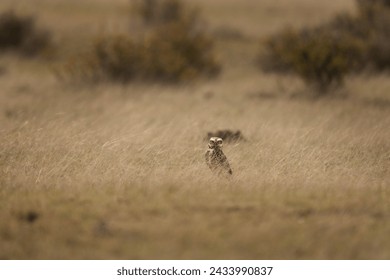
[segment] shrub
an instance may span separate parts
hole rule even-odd
[[[366,19],[362,17],[357,17],[353,15],[347,13],[343,13],[337,15],[327,23],[325,23],[322,27],[332,31],[347,34],[354,37],[363,39],[368,37],[371,33],[371,29],[370,25]]]
[[[12,11],[8,11],[0,14],[0,49],[5,50],[14,50],[24,55],[31,56],[39,53],[46,48],[49,44],[50,35],[47,31],[41,30],[37,28],[35,18],[28,16],[18,16]]]
[[[212,46],[211,40],[207,37],[200,33],[191,34],[185,25],[171,24],[159,29],[140,41],[136,41],[128,36],[110,36],[97,40],[94,46],[92,64],[96,75],[102,75],[112,80],[124,81],[125,82],[136,79],[147,80],[152,80],[164,82],[176,82],[189,81],[202,76],[212,76],[218,73],[219,67],[211,50]]]
[[[170,23],[175,22],[190,21],[196,21],[198,17],[198,14],[196,9],[186,6],[182,1],[178,0],[140,0],[134,1],[133,8],[136,16],[140,16],[145,24],[152,25],[158,25]]]
[[[267,38],[263,45],[263,51],[258,59],[263,70],[279,72],[291,72],[299,75],[309,84],[318,87],[325,93],[328,87],[341,85],[346,75],[352,72],[365,69],[371,69],[377,71],[385,70],[390,68],[390,0],[358,0],[359,10],[358,15],[351,15],[346,13],[337,15],[334,19],[318,27],[299,31],[291,30],[284,31]]]
[[[219,72],[220,68],[215,58],[213,50],[213,43],[210,37],[202,32],[193,29],[191,23],[187,22],[181,22],[165,25],[155,30],[143,43],[142,49],[144,50],[143,61],[143,74],[148,78],[159,80],[172,82],[183,81],[189,81],[201,76],[206,76],[210,77],[214,76]]]
[[[383,27],[387,25],[389,16],[390,8],[390,0],[357,0],[358,8],[358,15],[351,15],[347,13],[343,13],[338,15],[334,18],[328,23],[323,25],[333,30],[337,30],[349,33],[349,34],[360,37],[366,39],[373,33],[377,31],[382,31]]]
[[[366,45],[366,51],[360,67],[362,69],[368,68],[375,71],[390,70],[390,0],[359,0],[358,2],[359,12],[357,16],[351,16],[347,14],[340,15],[333,20],[329,26],[332,29],[339,30],[364,41]]]
[[[105,36],[97,39],[88,57],[84,57],[78,65],[86,70],[74,71],[71,66],[69,72],[88,77],[126,82],[137,79],[142,80],[165,82],[173,83],[193,80],[200,77],[212,77],[219,73],[220,67],[214,55],[212,39],[200,27],[199,22],[193,17],[182,17],[183,13],[179,12],[180,16],[163,17],[159,15],[158,18],[171,19],[149,27],[142,38],[134,38],[127,34]],[[161,3],[180,3],[180,11],[185,10],[183,3],[175,0],[166,0]]]
[[[342,85],[345,75],[352,71],[361,59],[364,47],[362,41],[343,33],[331,32],[325,28],[319,28],[311,30],[303,30],[299,32],[288,30],[270,38],[265,42],[266,52],[261,58],[261,64],[264,70],[271,71],[294,72],[301,76],[308,84],[317,87],[321,92],[325,92],[329,87]]]
[[[358,9],[360,14],[359,16],[371,19],[375,18],[378,12],[383,9],[389,9],[390,7],[390,0],[357,0]]]
[[[112,79],[125,81],[134,78],[138,69],[141,69],[141,53],[140,46],[136,45],[128,36],[109,36],[111,37],[99,38],[95,43],[93,53],[95,57],[92,61],[96,62],[94,66],[97,66],[96,70],[100,71],[107,76]]]
[[[367,59],[366,64],[373,68],[375,70],[390,70],[390,4],[387,8],[383,9],[379,9],[376,13],[375,17],[370,21],[372,29],[370,36],[368,36],[366,40],[368,45]]]

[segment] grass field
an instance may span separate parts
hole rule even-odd
[[[296,77],[266,74],[259,71],[254,62],[258,48],[258,39],[287,24],[295,26],[315,24],[341,11],[353,9],[353,1],[331,1],[320,3],[308,0],[282,1],[198,1],[211,30],[227,27],[243,33],[243,39],[218,38],[217,49],[224,68],[218,79],[177,86],[135,83],[126,85],[106,84],[86,85],[58,81],[53,73],[54,62],[38,59],[26,60],[11,54],[1,55],[0,99],[0,259],[390,259],[390,80],[387,73],[375,76],[361,75],[348,78],[345,87],[328,97],[316,98]],[[94,1],[36,0],[34,6],[28,1],[2,1],[0,9],[14,8],[38,14],[42,24],[54,29],[56,42],[70,53],[85,45],[85,34],[124,27],[128,1]],[[207,142],[203,139],[209,130],[226,129],[241,129],[247,141],[225,145],[224,150],[231,164],[234,176],[230,181],[213,176],[203,160]]]

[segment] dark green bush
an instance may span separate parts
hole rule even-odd
[[[13,50],[28,56],[36,55],[48,47],[50,39],[50,35],[49,32],[37,28],[35,18],[28,16],[21,16],[17,15],[12,11],[8,11],[0,14],[0,50]]]

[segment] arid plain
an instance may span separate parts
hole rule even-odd
[[[390,80],[388,74],[361,74],[348,77],[344,87],[325,97],[318,98],[295,76],[262,73],[256,65],[261,39],[287,25],[296,27],[315,25],[342,11],[354,11],[354,1],[282,0],[278,1],[234,0],[193,1],[202,11],[208,29],[216,39],[216,52],[222,64],[222,72],[217,78],[178,85],[136,82],[125,84],[105,83],[91,84],[58,79],[56,70],[61,62],[86,47],[95,34],[126,29],[129,13],[129,1],[121,0],[54,0],[16,1],[5,0],[0,3],[0,10],[12,9],[36,15],[39,24],[53,31],[53,40],[60,50],[43,58],[26,59],[11,53],[1,54],[0,60],[0,259],[390,259]],[[226,143],[223,147],[233,169],[233,180],[215,177],[206,166],[203,156],[207,146],[206,133],[218,129],[240,130],[247,140],[232,144]]]

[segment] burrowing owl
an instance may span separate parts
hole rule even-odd
[[[226,156],[225,155],[222,150],[223,142],[222,138],[216,137],[211,137],[208,145],[208,149],[205,154],[206,163],[212,171],[217,173],[220,174],[228,174],[230,175],[233,174]]]

